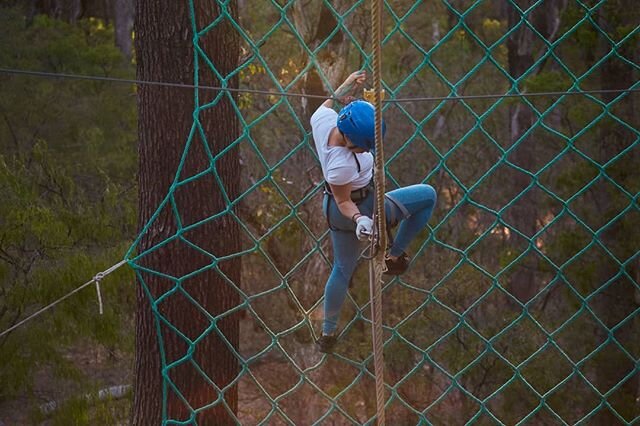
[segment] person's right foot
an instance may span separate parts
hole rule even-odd
[[[410,259],[408,255],[403,252],[399,257],[393,260],[388,257],[385,261],[387,268],[385,274],[390,275],[400,275],[405,272],[408,268]]]
[[[322,334],[316,342],[318,346],[319,351],[323,353],[332,353],[335,345],[338,339],[333,335],[326,335]]]

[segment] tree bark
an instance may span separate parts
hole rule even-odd
[[[227,343],[214,331],[206,332],[212,321],[188,297],[192,298],[213,317],[220,315],[239,303],[239,295],[223,278],[218,270],[210,268],[188,279],[181,277],[212,264],[212,258],[190,247],[187,241],[218,257],[239,252],[239,227],[228,214],[180,235],[186,240],[172,242],[140,259],[139,264],[177,278],[172,280],[150,274],[140,274],[154,299],[172,289],[177,291],[155,306],[159,315],[189,339],[182,338],[163,321],[156,324],[149,299],[140,284],[137,293],[136,344],[133,425],[160,424],[162,420],[163,383],[167,389],[166,418],[185,422],[192,414],[197,424],[235,424],[224,405],[235,413],[237,409],[237,386],[230,386],[223,394],[224,400],[195,415],[192,410],[216,402],[220,390],[230,384],[239,372],[238,361],[228,347],[238,348],[239,339],[239,317],[235,314],[217,319],[217,329],[225,338]],[[138,93],[139,131],[139,225],[142,230],[169,191],[193,122],[194,101],[193,90],[177,88],[141,86]],[[190,15],[187,3],[168,0],[141,0],[137,2],[135,23],[138,76],[140,80],[194,83],[194,64]],[[240,168],[237,152],[231,151],[213,164],[225,186],[220,189],[211,173],[173,191],[180,222],[186,226],[225,210],[225,203],[221,194],[224,189],[231,199],[237,198]],[[198,114],[206,140],[194,136],[179,177],[184,178],[211,167],[205,146],[215,155],[239,136],[239,124],[229,97],[223,97],[216,105]],[[239,42],[237,34],[224,22],[199,39],[200,44],[220,73],[226,75],[237,66]],[[141,240],[138,248],[140,253],[178,233],[177,220],[169,206],[159,214]],[[213,21],[220,11],[216,1],[197,2],[195,10],[198,30]],[[240,286],[240,260],[231,260],[218,265],[230,281]],[[204,64],[200,60],[200,85],[220,85]],[[163,372],[156,326],[161,330],[166,365],[178,361],[178,365]],[[216,94],[200,90],[200,102]],[[237,78],[228,81],[230,86],[237,87]],[[229,13],[237,15],[234,4]],[[189,403],[188,407],[177,392]]]

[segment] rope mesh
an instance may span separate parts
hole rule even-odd
[[[384,2],[382,37],[384,113],[387,126],[385,171],[391,187],[430,182],[439,192],[439,206],[428,228],[411,248],[414,258],[407,274],[383,283],[386,419],[393,424],[632,424],[640,419],[640,356],[639,215],[637,165],[640,134],[636,100],[629,90],[640,89],[638,12],[619,10],[625,1],[434,0]],[[323,356],[313,346],[322,318],[322,290],[330,269],[330,243],[321,207],[322,181],[307,122],[313,107],[312,99],[242,94],[236,104],[228,92],[220,91],[204,109],[213,107],[227,95],[244,129],[240,138],[215,156],[203,147],[212,165],[232,149],[239,150],[245,175],[242,194],[231,201],[215,168],[184,178],[180,173],[191,146],[199,143],[200,124],[195,118],[173,186],[142,233],[146,233],[164,208],[181,217],[173,193],[201,178],[215,178],[229,208],[206,221],[228,214],[240,224],[244,249],[220,260],[183,237],[200,224],[178,224],[176,235],[137,255],[137,240],[126,255],[148,296],[158,320],[194,347],[198,344],[162,317],[160,304],[177,296],[200,306],[180,284],[211,268],[228,258],[243,257],[243,286],[226,279],[239,295],[242,304],[210,318],[211,325],[202,334],[219,333],[217,321],[242,310],[240,348],[229,346],[242,368],[231,384],[214,385],[220,395],[238,385],[240,406],[235,421],[244,424],[364,424],[376,421],[375,379],[371,346],[371,321],[366,272],[358,269],[342,314],[340,340],[335,355]],[[372,69],[368,4],[363,1],[312,2],[251,1],[242,21],[232,16],[220,0],[221,14],[194,37],[197,63],[225,86],[238,74],[243,88],[281,92],[309,91],[321,84],[329,95],[346,73],[359,68]],[[227,21],[242,39],[241,65],[230,75],[221,75],[196,42]],[[208,266],[175,277],[144,267],[144,257],[154,250],[180,243],[213,260]],[[418,94],[444,98],[504,92],[509,98],[443,99],[433,102],[393,103]],[[174,284],[164,294],[154,294],[146,287],[145,274],[160,276]],[[163,364],[165,387],[180,395],[169,377],[191,358]],[[617,93],[569,95],[573,91],[619,89]],[[196,412],[227,403],[222,397],[191,410]],[[555,90],[557,96],[526,98],[524,93]],[[164,424],[185,424],[195,420],[164,417]]]

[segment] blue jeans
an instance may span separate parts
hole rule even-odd
[[[355,234],[355,223],[340,213],[332,196],[325,194],[323,202],[323,211],[330,224],[334,261],[332,270],[325,287],[324,317],[323,334],[331,334],[336,330],[338,317],[346,296],[350,279],[356,267],[361,250],[360,243]],[[401,255],[413,239],[426,225],[432,214],[437,198],[435,190],[430,185],[422,184],[417,184],[388,192],[385,196],[385,211],[387,226],[393,227],[399,224],[399,228],[389,252],[393,256]],[[357,204],[361,213],[371,218],[375,196],[374,191],[370,191],[369,195],[363,200]]]

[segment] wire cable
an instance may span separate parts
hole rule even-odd
[[[78,74],[61,73],[5,68],[0,68],[0,73],[14,75],[22,75],[47,78],[52,78],[108,82],[124,84],[130,84],[188,89],[197,89],[254,94],[269,96],[281,96],[302,98],[329,99],[340,101],[339,97],[291,92],[281,92],[266,90],[224,87],[207,85],[197,85],[181,83],[143,80]],[[385,103],[439,102],[444,101],[456,101],[490,99],[566,96],[608,94],[639,93],[640,88],[627,89],[597,89],[591,90],[557,91],[522,93],[491,94],[417,97],[411,97],[388,99],[381,101]]]

